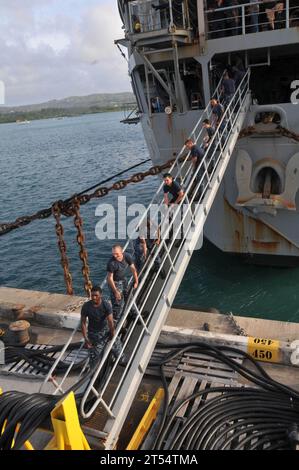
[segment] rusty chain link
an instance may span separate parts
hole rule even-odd
[[[90,297],[92,287],[92,283],[90,279],[90,270],[88,264],[88,255],[84,245],[85,240],[85,236],[83,230],[83,222],[82,218],[80,214],[80,204],[78,198],[76,198],[73,203],[73,209],[75,214],[74,219],[74,224],[77,230],[77,241],[80,248],[79,256],[83,264],[82,270],[83,277],[85,281],[85,285],[84,286],[85,290],[89,297]]]
[[[256,134],[259,135],[269,135],[269,130],[262,130],[264,131],[259,130],[254,126],[249,126],[243,129],[242,129],[240,133],[239,134],[239,139]],[[278,134],[296,141],[299,142],[299,135],[279,125],[277,125],[276,129],[272,129],[270,133]]]
[[[155,175],[170,167],[175,160],[174,159],[167,162],[163,165],[159,165],[151,168],[147,171],[142,173],[136,173],[126,180],[121,180],[115,183],[111,187],[98,188],[91,194],[83,194],[77,197],[75,196],[65,204],[64,201],[59,201],[54,204],[52,212],[56,220],[56,232],[59,239],[58,243],[61,254],[61,261],[64,271],[64,275],[67,288],[67,292],[71,295],[73,294],[72,283],[72,278],[69,269],[69,264],[66,255],[66,246],[63,237],[63,228],[60,222],[60,215],[62,214],[68,217],[74,215],[74,224],[77,230],[77,243],[79,244],[80,248],[79,256],[83,264],[82,268],[82,272],[85,283],[84,286],[85,290],[89,297],[91,296],[92,283],[90,279],[90,271],[88,263],[88,255],[84,245],[85,239],[83,228],[83,221],[79,211],[82,204],[85,204],[94,198],[103,197],[113,190],[121,190],[131,183],[137,183],[143,181],[146,177],[154,174]],[[180,160],[181,162],[184,158],[183,156]]]
[[[292,131],[288,130],[288,129],[281,126],[278,127],[278,128],[281,134],[286,137],[290,138],[298,142],[299,142],[299,135]]]
[[[248,336],[243,328],[239,325],[232,312],[228,312],[230,313],[225,313],[231,326],[233,330],[234,333],[239,336]]]
[[[67,295],[73,295],[74,293],[72,283],[72,278],[71,274],[69,270],[69,261],[66,252],[67,251],[66,244],[64,240],[64,230],[60,220],[61,214],[60,208],[58,203],[55,203],[52,207],[52,212],[54,217],[56,221],[56,227],[55,225],[56,232],[58,239],[58,246],[60,251],[61,257],[61,264],[63,268],[65,281],[67,289]]]
[[[105,196],[110,192],[114,190],[120,190],[124,188],[129,184],[134,183],[139,183],[149,176],[155,176],[172,166],[175,160],[174,158],[161,165],[157,165],[144,172],[133,174],[130,178],[121,180],[116,182],[109,187],[103,187],[97,188],[92,194],[82,194],[78,196],[75,195],[71,198],[65,201],[59,200],[53,205],[57,204],[61,214],[67,217],[74,216],[75,212],[74,211],[73,202],[77,197],[80,207],[95,198],[100,198]],[[41,210],[34,214],[29,216],[18,217],[14,222],[8,223],[0,223],[0,236],[26,225],[37,219],[44,219],[50,217],[52,213],[52,208]],[[185,157],[181,157],[180,161],[184,160]]]
[[[172,159],[162,165],[157,165],[142,173],[136,173],[127,179],[120,180],[114,183],[109,187],[101,187],[96,189],[93,193],[76,195],[65,201],[60,200],[54,203],[50,209],[41,210],[31,216],[18,217],[14,223],[0,224],[0,236],[22,226],[29,224],[32,220],[48,218],[53,214],[56,224],[55,228],[58,239],[58,245],[61,257],[61,264],[63,268],[67,292],[68,295],[73,295],[74,293],[72,282],[72,277],[69,268],[69,261],[66,253],[67,249],[64,237],[64,230],[61,221],[61,215],[68,217],[74,216],[74,224],[77,230],[77,241],[80,247],[79,255],[83,264],[82,271],[85,283],[84,285],[86,293],[90,296],[92,285],[90,278],[90,270],[88,264],[88,255],[84,245],[85,239],[83,228],[83,221],[80,214],[80,207],[95,198],[100,198],[106,196],[110,191],[124,189],[129,183],[139,183],[149,176],[157,175],[166,169],[172,166],[176,159]],[[183,161],[186,157],[181,157],[178,161]]]

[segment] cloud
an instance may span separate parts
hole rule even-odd
[[[95,4],[93,0],[86,0],[80,9],[76,0],[64,0],[63,10],[57,0],[26,0],[26,7],[18,0],[1,0],[2,16],[0,20],[1,61],[0,68],[0,80],[4,81],[6,88],[6,104],[11,105],[35,103],[73,95],[82,95],[103,92],[126,91],[131,90],[127,72],[127,65],[114,44],[114,40],[123,36],[116,2],[107,1]]]

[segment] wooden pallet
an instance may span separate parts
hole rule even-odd
[[[172,378],[168,388],[169,396],[169,412],[175,409],[182,400],[202,390],[207,390],[207,394],[211,388],[218,387],[242,386],[238,381],[238,374],[227,365],[210,356],[204,354],[192,352],[184,353],[175,363],[168,365],[168,374],[172,373]],[[201,405],[205,399],[205,393],[186,403],[177,413],[170,432],[166,437],[163,448],[168,449],[173,437],[179,430],[189,416],[193,414]],[[151,449],[155,440],[160,424],[162,413],[161,409],[159,414],[146,439],[142,446],[143,451]],[[231,353],[227,356],[241,364],[243,360],[243,356]],[[209,400],[221,393],[209,393]]]
[[[0,375],[12,375],[18,377],[34,379],[41,379],[46,376],[48,370],[42,371],[35,368],[23,359],[11,363],[0,366]],[[70,363],[75,360],[75,362],[80,362],[88,357],[88,350],[83,349],[79,352],[75,350],[66,353],[64,360],[65,363]],[[44,350],[48,348],[52,348],[52,345],[38,344],[32,344],[28,343],[25,347],[26,349],[35,350]],[[53,352],[48,354],[48,357],[56,359],[61,352]],[[41,363],[37,363],[37,366],[42,367],[45,365]]]

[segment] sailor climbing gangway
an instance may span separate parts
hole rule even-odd
[[[115,336],[108,344],[92,378],[86,386],[80,408],[80,412],[83,418],[90,418],[100,404],[107,412],[107,420],[102,434],[107,449],[113,449],[149,361],[194,250],[201,242],[204,225],[224,175],[251,102],[249,87],[250,70],[248,70],[227,107],[202,159],[194,172],[188,155],[182,160],[185,150],[184,146],[170,171],[180,181],[184,188],[184,197],[175,208],[168,208],[165,215],[165,206],[163,202],[163,182],[159,188],[139,225],[146,219],[155,215],[151,210],[155,203],[155,211],[164,213],[161,228],[162,237],[161,242],[148,259],[142,271],[138,288],[132,292],[117,327]],[[212,108],[208,105],[189,137],[196,143],[202,141],[204,130],[202,126],[204,120],[212,117]],[[111,364],[111,351],[117,336],[121,336],[123,347],[121,355]],[[124,351],[128,360],[125,366],[119,364],[120,358]],[[155,269],[155,261],[158,256],[161,260],[159,270]],[[221,84],[221,80],[213,95],[218,97]],[[167,276],[159,276],[163,268]],[[137,313],[132,315],[131,310],[134,306]],[[57,384],[57,389],[62,393],[61,385]],[[133,241],[129,240],[125,247],[126,249]]]

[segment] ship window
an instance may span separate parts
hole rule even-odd
[[[276,171],[271,167],[263,167],[256,176],[254,183],[254,193],[262,193],[263,198],[269,198],[271,194],[281,194],[282,190],[282,183],[280,177]]]

